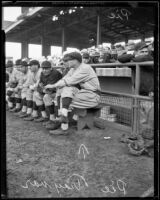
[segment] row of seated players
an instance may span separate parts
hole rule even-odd
[[[100,103],[100,87],[99,82],[97,76],[94,71],[89,65],[82,62],[82,57],[80,53],[75,52],[64,55],[63,62],[65,69],[62,74],[57,70],[51,67],[51,63],[49,61],[45,61],[40,65],[37,60],[32,60],[29,64],[31,69],[28,69],[28,65],[25,61],[17,60],[14,68],[12,62],[8,61],[6,68],[9,79],[6,84],[6,98],[10,111],[14,112],[18,112],[17,115],[29,121],[34,120],[38,122],[43,121],[48,121],[46,127],[46,128],[51,129],[55,129],[61,126],[62,130],[68,130],[68,111],[69,107],[86,108],[94,107]],[[153,91],[153,76],[152,69],[144,68],[143,72],[143,76],[141,76],[140,93],[143,95],[147,95]],[[61,123],[57,120],[55,121],[61,114],[61,121],[65,123]],[[41,116],[42,117],[38,117],[38,110],[40,110]],[[73,119],[77,119],[76,114]],[[16,106],[13,108],[15,101]]]
[[[101,90],[98,78],[95,72],[91,66],[82,62],[82,57],[80,53],[76,52],[72,52],[70,53],[66,53],[63,58],[63,62],[66,69],[63,74],[51,66],[51,64],[48,60],[41,63],[41,67],[37,60],[31,60],[28,65],[26,61],[17,60],[14,67],[13,62],[8,61],[6,65],[6,69],[9,79],[6,83],[6,102],[7,102],[9,111],[12,112],[19,117],[27,121],[43,122],[47,129],[53,134],[69,134],[69,126],[68,111],[77,108],[89,108],[96,107],[100,102],[100,98]],[[73,121],[71,122],[77,123],[78,115],[73,115]]]

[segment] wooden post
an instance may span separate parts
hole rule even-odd
[[[42,56],[46,56],[45,57],[49,55],[50,55],[50,46],[47,42],[46,38],[43,36],[41,36],[41,40],[42,50]]]
[[[140,85],[140,68],[139,64],[136,64],[136,71],[135,75],[136,73],[135,82],[135,94],[138,95],[139,95]]]
[[[128,37],[126,35],[125,40],[125,44],[129,43],[128,42]]]
[[[42,52],[42,56],[46,56],[45,57],[51,54],[50,45],[48,42],[46,37],[45,36],[45,27],[44,23],[42,23],[42,27],[41,38]]]
[[[133,98],[132,107],[132,135],[135,136],[139,134],[138,129],[139,131],[138,125],[139,127],[139,113],[138,115],[139,109],[139,103],[137,97],[135,97]],[[137,63],[136,65],[135,80],[135,86],[134,93],[135,95],[139,95],[140,85],[140,67]]]
[[[98,46],[101,42],[101,26],[100,19],[100,15],[98,15],[97,18],[97,48]]]
[[[22,44],[22,58],[28,57],[28,42],[27,41],[23,41]]]
[[[145,39],[145,34],[146,33],[142,34],[141,39],[144,43]]]

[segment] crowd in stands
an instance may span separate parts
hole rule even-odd
[[[99,63],[113,63],[117,62],[124,63],[132,61],[136,62],[151,61],[153,60],[154,44],[152,43],[147,44],[146,42],[140,42],[138,43],[130,42],[125,45],[126,46],[119,45],[111,46],[111,48],[107,47],[103,47],[102,45],[99,45],[98,48],[92,48],[80,50],[86,63],[94,64]]]
[[[51,57],[44,58],[40,60],[36,60],[25,58],[16,60],[15,64],[10,60],[7,61],[6,66],[6,101],[9,111],[14,113],[19,117],[27,121],[44,122],[45,127],[50,130],[50,133],[57,134],[65,134],[69,127],[69,119],[68,114],[70,109],[81,108],[89,108],[97,106],[100,102],[100,98],[101,90],[99,81],[95,71],[93,69],[90,64],[101,63],[116,63],[152,61],[154,53],[154,48],[153,43],[149,44],[142,42],[136,44],[130,43],[124,47],[120,45],[116,46],[104,48],[100,46],[97,48],[84,49],[80,51],[70,52],[64,52],[63,57],[54,59]],[[141,82],[141,86],[140,90],[142,95],[147,95],[151,92],[153,92],[153,68],[142,68]],[[73,115],[72,123],[77,123],[78,115]],[[58,133],[54,131],[61,127]],[[56,66],[62,66],[57,69]]]

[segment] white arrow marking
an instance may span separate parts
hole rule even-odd
[[[87,147],[83,144],[81,144],[79,148],[78,154],[80,155],[81,151],[83,152],[84,160],[86,156],[85,155],[85,151],[88,155],[89,153]]]

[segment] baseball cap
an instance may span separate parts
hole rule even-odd
[[[21,64],[23,66],[28,66],[28,63],[26,61],[22,61]]]
[[[15,61],[15,65],[21,65],[22,61],[21,59],[18,59]]]
[[[35,60],[31,60],[29,64],[29,66],[35,65],[39,65],[38,66],[40,65],[39,62],[40,61]]]
[[[12,60],[8,60],[6,64],[6,68],[14,67],[13,66],[13,61]]]
[[[88,60],[89,56],[90,58],[89,53],[85,53],[81,56],[84,58],[87,58]]]
[[[64,55],[63,60],[64,61],[72,60],[76,59],[77,60],[81,63],[82,61],[82,57],[80,53],[78,52],[70,52],[72,53],[68,53]]]
[[[47,61],[43,61],[41,65],[41,68],[51,68],[51,62]]]

